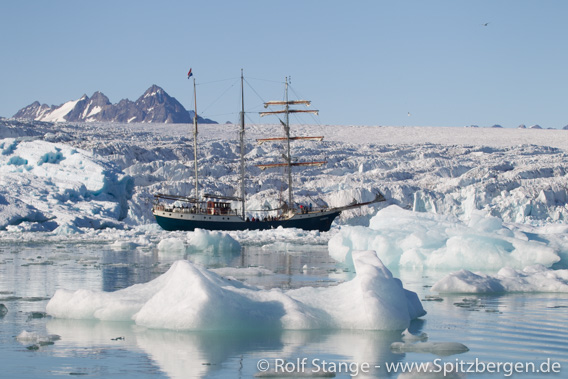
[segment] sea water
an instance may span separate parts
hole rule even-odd
[[[355,275],[349,267],[338,264],[329,256],[327,246],[286,244],[265,247],[245,246],[240,254],[214,255],[124,247],[103,243],[45,243],[0,244],[0,302],[7,311],[0,319],[0,355],[2,362],[1,378],[24,378],[84,376],[114,378],[178,378],[213,377],[226,378],[274,376],[287,377],[308,376],[422,378],[425,374],[403,372],[429,362],[429,377],[466,377],[496,378],[509,376],[522,378],[565,377],[568,366],[568,294],[439,295],[430,291],[430,287],[443,275],[434,271],[404,270],[392,273],[400,278],[407,289],[417,292],[428,315],[412,322],[409,330],[414,335],[427,334],[425,345],[411,345],[403,352],[391,348],[391,344],[403,342],[401,331],[353,331],[349,330],[180,332],[145,328],[130,322],[58,319],[45,315],[46,304],[58,288],[114,291],[139,283],[145,283],[165,273],[175,260],[187,259],[236,277],[249,284],[270,288],[292,289],[307,286],[331,286],[351,279]],[[453,347],[452,343],[464,345],[469,350],[449,349],[440,351],[429,347]],[[230,267],[252,267],[258,270],[231,270]]]

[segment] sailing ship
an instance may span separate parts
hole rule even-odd
[[[283,106],[281,110],[261,112],[259,116],[276,115],[284,115],[284,121],[280,121],[284,129],[285,136],[257,140],[258,143],[281,141],[285,143],[286,151],[283,155],[284,162],[258,165],[261,170],[282,167],[286,169],[288,180],[288,202],[282,202],[278,209],[264,210],[264,212],[276,213],[278,215],[249,219],[246,215],[245,168],[245,123],[243,73],[241,69],[241,103],[239,141],[240,139],[240,197],[209,194],[200,195],[199,186],[197,152],[198,148],[197,138],[198,134],[196,88],[194,77],[194,104],[193,137],[194,147],[195,197],[163,194],[156,194],[152,210],[158,224],[164,229],[170,231],[178,230],[191,231],[196,229],[232,231],[237,230],[267,230],[281,227],[308,230],[329,231],[334,220],[345,210],[357,208],[386,200],[378,190],[374,200],[367,202],[356,202],[340,207],[298,207],[294,204],[292,167],[301,166],[320,166],[328,163],[324,161],[308,162],[293,162],[291,152],[291,142],[298,140],[320,140],[324,137],[291,137],[289,115],[293,113],[318,113],[317,110],[294,109],[290,106],[301,105],[310,106],[310,100],[288,100],[288,77],[285,81],[285,101],[269,101],[264,104],[265,108],[272,106]],[[234,203],[241,203],[240,210],[232,207]]]

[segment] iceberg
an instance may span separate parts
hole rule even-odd
[[[409,352],[424,353],[430,353],[442,356],[447,356],[455,354],[460,354],[469,351],[469,347],[457,342],[427,342],[428,336],[425,332],[418,335],[414,335],[407,329],[401,333],[403,342],[393,342],[390,347],[393,353],[405,353]]]
[[[191,235],[189,242],[190,250],[209,253],[240,253],[241,247],[239,243],[230,235],[224,232],[214,231],[210,231],[202,229],[196,229]]]
[[[328,245],[330,256],[336,260],[350,266],[352,261],[352,251],[357,250],[375,250],[382,261],[389,267],[424,268],[448,270],[463,268],[473,270],[497,270],[502,267],[522,268],[529,265],[540,264],[549,267],[561,260],[558,250],[546,243],[531,239],[524,233],[507,228],[499,218],[486,215],[481,211],[473,211],[469,221],[462,221],[451,215],[443,215],[405,210],[394,204],[379,211],[370,221],[369,227],[355,226],[343,226],[339,232],[330,239]]]
[[[183,239],[175,237],[169,237],[161,240],[160,241],[157,246],[157,249],[162,252],[172,253],[174,252],[179,253],[183,253],[187,250]]]
[[[29,332],[25,330],[16,336],[16,340],[22,343],[36,343],[45,344],[59,340],[61,336],[54,334],[46,335],[42,335],[36,332]]]
[[[568,270],[555,270],[547,268],[542,265],[533,265],[524,268],[523,270],[518,270],[508,267],[503,268],[494,276],[488,275],[481,273],[476,273],[466,270],[450,273],[435,283],[431,290],[441,293],[489,293],[512,292],[557,292],[568,293]]]
[[[423,332],[418,335],[412,334],[407,328],[402,334],[402,340],[406,343],[412,343],[420,341],[424,341],[423,342],[428,340],[428,334]]]
[[[411,320],[423,316],[425,312],[416,293],[404,289],[400,280],[394,277],[373,251],[358,251],[353,253],[356,275],[352,280],[332,287],[320,288],[307,287],[286,291],[278,289],[266,290],[223,277],[201,266],[182,260],[176,261],[166,273],[147,283],[135,285],[112,293],[81,289],[74,291],[59,289],[46,306],[47,313],[53,317],[75,319],[95,319],[111,321],[132,321],[138,325],[150,328],[179,330],[304,329],[339,329],[402,330],[408,328]]]

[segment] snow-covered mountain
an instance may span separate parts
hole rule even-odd
[[[41,104],[37,101],[18,111],[13,117],[17,119],[29,119],[38,121],[59,122],[95,122],[146,123],[191,123],[194,116],[194,111],[188,111],[175,98],[170,96],[160,87],[153,84],[147,91],[134,102],[124,99],[113,105],[104,94],[98,91],[89,98],[86,94],[77,100],[72,100],[58,106],[53,105]],[[216,123],[215,121],[198,117],[199,123]]]

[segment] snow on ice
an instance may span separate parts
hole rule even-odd
[[[10,139],[0,140],[0,229],[10,228],[15,231],[53,231],[60,228],[75,231],[82,227],[99,229],[106,227],[122,227],[121,221],[128,215],[128,201],[132,195],[133,187],[133,180],[124,174],[114,165],[104,158],[98,158],[87,152],[65,144],[55,143],[39,140]]]
[[[431,290],[441,293],[490,293],[513,292],[568,292],[568,270],[564,269],[560,270],[555,270],[549,269],[541,265],[533,265],[520,270],[516,270],[509,267],[503,268],[494,276],[463,270],[449,274],[435,283]]]
[[[286,291],[278,289],[265,290],[222,277],[198,265],[185,261],[176,261],[166,273],[152,281],[110,293],[83,289],[74,291],[59,289],[48,304],[46,310],[49,315],[60,318],[132,321],[139,325],[151,328],[181,330],[273,329],[344,329],[401,330],[408,327],[411,320],[423,316],[425,312],[416,293],[404,289],[400,280],[395,279],[373,251],[353,252],[356,275],[352,280],[335,286],[320,288],[307,287]]]
[[[189,243],[190,248],[195,251],[210,252],[210,253],[217,252],[227,252],[240,253],[241,249],[240,245],[236,240],[226,233],[215,231],[209,231],[201,229],[196,229],[193,233]]]
[[[561,259],[557,250],[540,241],[532,240],[524,233],[507,228],[499,218],[485,215],[480,211],[473,211],[468,221],[463,222],[453,216],[404,210],[394,204],[381,210],[371,219],[369,227],[355,226],[345,226],[329,240],[329,255],[338,261],[350,264],[352,250],[375,250],[388,267],[447,269],[464,268],[475,270],[488,269],[496,270],[507,265],[518,268],[534,264],[553,265]]]
[[[195,231],[185,233],[186,238],[176,237],[165,238],[159,241],[157,249],[164,252],[184,252],[188,251],[193,252],[208,252],[212,253],[229,252],[240,252],[241,248],[240,244],[235,239],[225,232],[214,231],[210,231],[202,229],[196,229]]]

